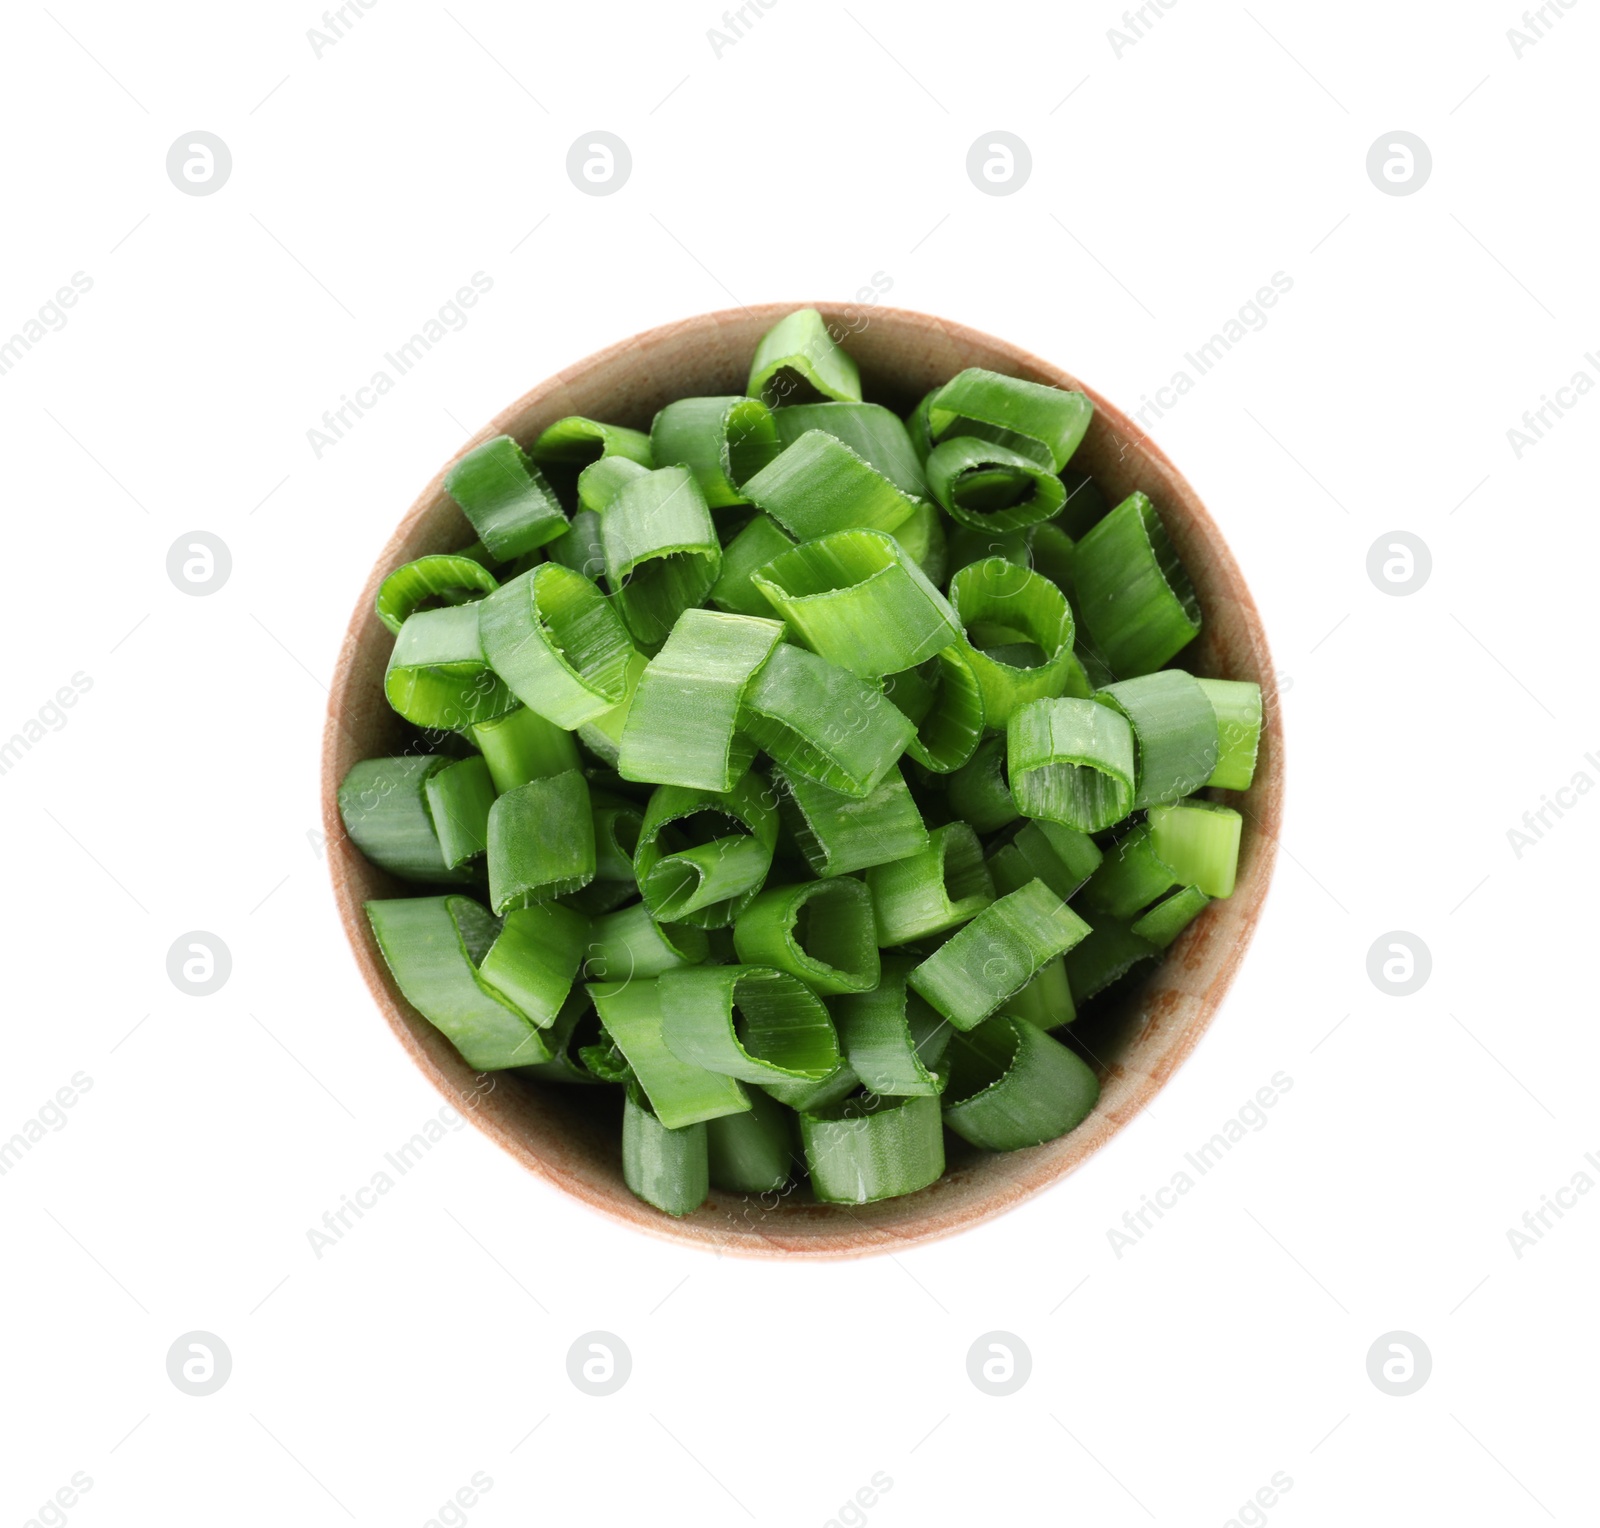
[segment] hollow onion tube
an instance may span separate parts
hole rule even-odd
[[[791,1178],[794,1158],[793,1132],[790,1113],[769,1095],[759,1090],[750,1092],[751,1109],[747,1112],[722,1116],[704,1123],[708,1148],[710,1183],[724,1191],[743,1194],[759,1194],[780,1191]]]
[[[948,558],[948,548],[940,511],[931,501],[921,500],[909,517],[896,528],[893,534],[930,582],[939,585],[945,581]]]
[[[701,929],[684,923],[659,924],[642,902],[591,919],[585,949],[584,975],[591,981],[619,983],[636,979],[649,980],[670,969],[703,962],[708,954],[706,935]]]
[[[1083,886],[1076,900],[1079,907],[1088,915],[1102,913],[1129,921],[1173,889],[1179,879],[1174,871],[1155,851],[1149,822],[1137,825],[1106,851],[1099,867]]]
[[[487,850],[487,820],[497,793],[482,755],[471,755],[430,773],[425,782],[426,799],[444,861],[453,870]]]
[[[958,1029],[971,1030],[1027,984],[1045,963],[1072,948],[1088,934],[1089,926],[1039,880],[991,903],[910,972],[907,982]]]
[[[955,435],[941,442],[932,449],[924,465],[932,497],[961,525],[994,533],[1014,532],[1052,518],[1065,502],[1065,489],[1060,478],[1032,457],[969,435]]]
[[[934,1068],[949,1041],[952,1026],[906,985],[906,974],[916,961],[906,957],[889,957],[884,963],[882,980],[874,989],[843,997],[834,1006],[840,1043],[853,1070],[870,1093],[892,1096],[933,1096],[942,1090],[943,1078]]]
[[[1065,957],[1057,957],[1044,965],[1029,983],[1005,1003],[1000,1011],[1024,1020],[1043,1030],[1051,1030],[1070,1024],[1076,1017],[1076,1010],[1065,968]]]
[[[1156,671],[1200,633],[1201,610],[1191,583],[1149,498],[1136,490],[1079,540],[1073,561],[1077,612],[1096,650],[1115,674],[1125,679]]]
[[[571,770],[512,789],[497,798],[488,818],[488,864],[491,904],[497,914],[575,892],[594,878],[596,863],[594,830],[587,783],[579,772]]]
[[[820,535],[778,555],[751,575],[752,584],[813,651],[852,674],[870,679],[914,667],[959,641],[961,633],[953,609],[890,534],[865,528]]]
[[[1060,473],[1074,453],[1093,419],[1093,405],[1084,393],[1017,379],[979,368],[967,368],[936,391],[927,402],[925,415],[929,437],[936,442],[951,434],[983,435],[992,440],[998,430],[1002,443],[1027,450],[1048,465],[1053,473]]]
[[[568,523],[557,497],[537,466],[511,437],[503,435],[482,443],[465,454],[446,473],[444,491],[459,505],[487,550],[497,559],[505,562],[542,546],[564,532]]]
[[[943,1173],[945,1160],[939,1101],[935,1096],[855,1096],[833,1105],[800,1114],[800,1126],[813,1192],[822,1203],[865,1204],[914,1192],[936,1181]]]
[[[1036,878],[1041,880],[1063,900],[1071,899],[1100,866],[1103,853],[1089,835],[1043,820],[1026,822],[1009,843],[995,850],[987,863],[998,893],[1005,894]]]
[[[549,1061],[512,1068],[516,1075],[537,1081],[590,1086],[600,1080],[579,1061],[578,1053],[582,1046],[593,1044],[593,1034],[598,1032],[598,1022],[588,993],[580,986],[573,989],[551,1025],[541,1036],[550,1053]]]
[[[478,612],[473,604],[417,611],[406,620],[393,647],[384,678],[384,692],[392,708],[412,723],[425,728],[459,731],[510,712],[519,702],[485,661],[478,639]]]
[[[970,761],[950,775],[946,790],[947,801],[951,811],[981,834],[993,832],[1021,816],[1009,783],[1006,742],[1004,734],[984,740],[979,744]]]
[[[689,1214],[703,1202],[709,1190],[708,1145],[707,1125],[701,1121],[669,1130],[655,1114],[643,1089],[635,1082],[626,1086],[622,1128],[622,1165],[624,1181],[636,1196],[674,1218]]]
[[[832,1017],[820,999],[798,978],[771,968],[746,965],[706,966],[670,970],[657,979],[663,1034],[667,1045],[680,1060],[752,1084],[776,1081],[819,1081],[833,1072],[841,1059]]]
[[[644,432],[579,416],[568,416],[554,422],[537,437],[528,454],[539,466],[552,465],[583,467],[603,458],[619,457],[649,468],[653,466],[651,439]]]
[[[1248,790],[1253,778],[1263,721],[1261,686],[1253,682],[1201,678],[1198,683],[1212,706],[1217,720],[1219,751],[1216,765],[1206,785],[1234,790]]]
[[[664,641],[681,612],[700,603],[715,582],[720,569],[721,549],[710,513],[694,479],[687,469],[673,465],[627,481],[600,516],[608,585],[619,611],[637,641],[652,649]]]
[[[422,557],[402,565],[384,579],[375,601],[375,612],[389,632],[398,635],[406,619],[430,598],[442,597],[447,604],[467,603],[475,597],[498,588],[496,577],[477,560],[458,554],[436,554]]]
[[[724,546],[720,574],[709,595],[710,602],[722,610],[750,616],[767,617],[772,613],[770,603],[752,581],[754,572],[794,546],[793,540],[766,515],[758,513]]]
[[[658,786],[648,801],[634,856],[635,873],[647,906],[657,918],[691,923],[704,928],[727,927],[754,898],[767,875],[777,837],[777,810],[764,796],[765,781],[747,774],[728,792],[712,792],[671,785]],[[726,826],[744,831],[718,831]]]
[[[847,877],[763,889],[733,923],[733,940],[739,961],[747,965],[771,967],[795,976],[820,995],[868,991],[877,985],[881,969],[874,927],[872,897],[863,882]]]
[[[919,665],[885,677],[885,695],[918,728],[915,736],[908,742],[906,751],[916,762],[941,775],[959,769],[970,760],[982,737],[985,721],[982,692],[966,654],[965,644],[953,644]]]
[[[471,737],[481,751],[497,792],[504,793],[531,781],[579,768],[579,754],[570,733],[526,706],[520,706],[505,715],[471,728]]]
[[[627,630],[610,602],[591,580],[557,562],[544,562],[509,582],[477,605],[480,638],[487,661],[522,703],[561,727],[572,730],[620,704],[626,692],[626,668],[635,651]]]
[[[845,794],[865,799],[893,767],[915,732],[914,725],[885,698],[880,687],[859,678],[814,654],[782,642],[744,691],[739,727],[792,776],[803,776]]]
[[[994,900],[994,890],[977,836],[967,823],[956,821],[932,830],[926,849],[897,861],[877,865],[867,870],[866,883],[874,913],[877,945],[884,947],[910,943],[955,927],[975,916]]]
[[[1076,1054],[1037,1027],[1015,1016],[1001,1014],[952,1039],[949,1054],[950,1080],[942,1105],[943,1123],[973,1145],[992,1151],[1010,1151],[1055,1139],[1080,1124],[1092,1110],[1099,1096],[1099,1082],[1091,1068]]]
[[[1182,885],[1196,887],[1210,897],[1228,898],[1234,890],[1243,819],[1235,809],[1200,799],[1187,799],[1171,805],[1152,807],[1148,817],[1151,845],[1155,853],[1173,870],[1175,880]]]
[[[1149,908],[1131,923],[1131,932],[1148,940],[1159,949],[1166,949],[1209,903],[1211,898],[1198,887],[1181,887]]]
[[[552,1024],[569,995],[588,940],[589,919],[553,902],[512,911],[504,917],[499,935],[479,963],[479,974],[486,983],[543,1030]]]
[[[452,766],[448,758],[437,756],[409,756],[363,760],[352,766],[338,788],[338,805],[345,829],[352,842],[372,864],[398,878],[414,882],[459,883],[472,879],[470,871],[447,862],[426,792],[429,779]]]
[[[1055,822],[1084,833],[1098,832],[1122,820],[1130,811],[1134,788],[1134,758],[1131,726],[1121,713],[1091,700],[1065,698],[1036,701],[1019,709],[1008,722],[1006,748],[1011,791],[1023,815]]]
[[[822,878],[830,878],[906,857],[927,847],[929,833],[899,769],[894,767],[865,798],[851,797],[775,767],[773,781],[783,819],[812,872]]]
[[[1145,963],[1157,961],[1162,951],[1151,940],[1133,932],[1126,921],[1100,916],[1087,937],[1066,954],[1065,965],[1071,991],[1079,1007]]]
[[[663,1014],[659,980],[637,980],[588,984],[587,989],[607,1034],[631,1070],[664,1128],[674,1129],[750,1108],[749,1098],[739,1080],[679,1058],[663,1038]]]
[[[756,346],[748,380],[747,393],[771,405],[804,402],[810,396],[841,401],[861,401],[861,387],[857,364],[835,341],[817,309],[808,307],[786,316],[764,334]]]
[[[402,993],[415,1009],[448,1039],[471,1067],[482,1072],[549,1060],[550,1054],[537,1029],[526,1016],[485,985],[477,966],[495,940],[500,925],[482,906],[467,896],[448,896],[369,901],[364,905],[377,943]]]
[[[728,791],[754,760],[755,744],[737,732],[741,699],[753,676],[768,659],[785,633],[781,621],[703,609],[688,609],[678,619],[660,652],[650,661],[640,679],[621,738],[617,769],[624,779],[719,791]]]
[[[776,410],[772,415],[782,446],[787,447],[811,430],[820,430],[837,438],[909,497],[926,497],[927,486],[920,462],[900,419],[881,405],[858,402],[828,402],[812,404],[797,404]]]
[[[910,517],[917,502],[834,435],[814,429],[801,436],[744,485],[748,498],[800,541],[842,530],[861,528],[893,531]]]
[[[1174,802],[1204,787],[1214,771],[1218,760],[1218,721],[1205,691],[1193,676],[1181,670],[1164,670],[1117,682],[1096,692],[1093,698],[1121,712],[1129,721],[1134,741],[1136,771],[1133,809]]]
[[[989,557],[959,570],[950,581],[949,600],[966,633],[964,652],[982,691],[986,726],[1003,729],[1015,709],[1030,702],[1071,693],[1089,693],[1073,653],[1074,624],[1071,610],[1058,588],[1030,569],[1018,567],[999,557]],[[992,638],[996,644],[1032,644],[1043,660],[1031,666],[1007,661],[997,652],[984,651],[978,644]]]
[[[651,429],[650,444],[656,466],[680,465],[691,470],[709,507],[716,508],[748,502],[741,485],[775,458],[782,447],[771,410],[756,397],[691,397],[670,403],[656,414]]]

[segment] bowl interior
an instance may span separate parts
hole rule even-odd
[[[991,1218],[1068,1174],[1101,1146],[1158,1092],[1209,1025],[1251,937],[1272,871],[1281,814],[1282,738],[1268,649],[1254,604],[1229,549],[1195,493],[1161,452],[1117,410],[1079,380],[1013,345],[938,318],[903,310],[818,303],[859,364],[866,398],[906,413],[925,392],[968,365],[1088,392],[1097,414],[1073,462],[1095,476],[1113,505],[1135,488],[1151,496],[1195,584],[1204,612],[1203,634],[1178,660],[1202,675],[1257,681],[1263,688],[1267,719],[1253,788],[1228,798],[1247,815],[1236,893],[1208,907],[1145,980],[1097,1000],[1067,1033],[1102,1076],[1100,1103],[1081,1127],[1055,1142],[1005,1155],[981,1153],[953,1139],[946,1177],[914,1195],[860,1208],[818,1205],[802,1190],[758,1199],[718,1193],[692,1215],[674,1221],[634,1198],[621,1179],[618,1090],[537,1084],[506,1075],[477,1074],[401,996],[372,939],[361,904],[407,890],[368,863],[345,837],[336,807],[337,784],[354,762],[402,747],[407,727],[383,700],[382,678],[393,640],[372,611],[382,576],[403,561],[466,544],[471,530],[443,489],[442,469],[405,516],[373,569],[344,641],[332,689],[323,758],[323,809],[335,895],[345,930],[378,1008],[420,1068],[475,1124],[528,1168],[617,1220],[670,1239],[747,1255],[853,1256],[927,1241]],[[503,432],[526,444],[555,419],[577,413],[647,430],[656,410],[679,396],[743,394],[749,360],[759,336],[797,303],[705,314],[614,345],[537,386],[495,418],[466,447]]]

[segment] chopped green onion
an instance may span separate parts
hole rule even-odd
[[[945,1160],[939,1101],[935,1096],[852,1096],[839,1103],[800,1114],[801,1132],[814,1195],[822,1203],[863,1204],[911,1193],[936,1181],[943,1173]]]
[[[1216,766],[1205,785],[1233,790],[1248,790],[1253,779],[1263,721],[1261,686],[1253,682],[1201,678],[1198,683],[1212,706],[1217,720],[1219,751]]]
[[[1078,899],[1079,906],[1088,914],[1103,913],[1122,920],[1130,920],[1173,889],[1179,879],[1171,868],[1155,851],[1148,821],[1137,825],[1106,852],[1100,866],[1084,885]]]
[[[642,902],[594,918],[590,925],[586,950],[585,973],[589,980],[601,982],[622,982],[653,979],[669,969],[705,962],[709,951],[704,931],[686,923],[663,924],[656,921]]]
[[[472,755],[429,774],[425,783],[428,809],[438,836],[439,846],[446,865],[455,870],[486,850],[488,817],[497,794],[487,766],[481,755]]]
[[[651,1109],[647,1095],[636,1081],[626,1087],[622,1131],[622,1163],[624,1180],[630,1190],[641,1199],[674,1218],[693,1212],[705,1199],[709,1188],[707,1123],[697,1122],[669,1130]]]
[[[552,902],[511,911],[504,918],[500,933],[479,964],[481,979],[542,1029],[552,1025],[568,997],[582,958],[589,931],[589,919]]]
[[[1163,670],[1113,684],[1095,693],[1094,698],[1122,713],[1130,723],[1135,746],[1136,780],[1133,809],[1175,801],[1205,786],[1218,761],[1218,725],[1215,712],[1199,682],[1182,670]]]
[[[1074,622],[1062,591],[1031,569],[1018,567],[997,556],[964,567],[950,580],[950,602],[966,632],[965,654],[982,691],[987,727],[1003,728],[1016,709],[1032,701],[1088,691],[1073,653]]]
[[[820,430],[836,437],[904,493],[915,498],[926,497],[927,485],[918,457],[908,437],[905,425],[889,410],[877,404],[854,402],[826,402],[813,404],[798,404],[778,409],[773,416],[782,445],[786,448],[810,430]]]
[[[617,607],[637,641],[652,649],[665,640],[681,612],[702,602],[720,572],[721,549],[710,513],[692,474],[685,468],[671,465],[626,482],[601,515],[601,527],[608,583]]]
[[[987,862],[997,890],[1001,895],[1013,891],[1037,877],[1065,901],[1073,897],[1101,865],[1102,852],[1089,835],[1046,820],[1024,822],[1010,842],[996,849]]]
[[[473,726],[471,736],[483,754],[496,790],[501,794],[539,778],[545,778],[579,767],[579,755],[571,734],[527,706],[520,706],[500,718]]]
[[[878,945],[884,947],[911,943],[953,928],[973,918],[994,900],[994,890],[977,836],[967,823],[956,821],[933,830],[926,848],[898,861],[876,865],[867,871],[866,887],[870,890]]]
[[[841,401],[861,401],[860,376],[855,362],[835,341],[817,309],[807,308],[791,313],[766,332],[757,344],[749,375],[747,393],[772,405],[805,402],[812,396]]]
[[[488,865],[491,904],[497,914],[575,892],[594,878],[596,862],[593,822],[587,783],[580,773],[574,770],[516,787],[497,798],[488,818]]]
[[[573,515],[569,529],[546,546],[545,551],[548,559],[596,581],[604,575],[605,565],[599,514],[592,509],[581,508]]]
[[[861,1081],[847,1062],[842,1060],[834,1071],[820,1081],[775,1081],[759,1085],[762,1091],[780,1103],[796,1111],[818,1110],[828,1108],[858,1090]]]
[[[584,467],[603,458],[623,458],[647,468],[653,467],[651,438],[640,431],[578,416],[569,416],[554,422],[538,436],[529,453],[532,460],[542,466],[553,465]]]
[[[667,1045],[681,1060],[733,1078],[755,1083],[798,1080],[818,1082],[836,1070],[840,1057],[833,1021],[821,1000],[796,977],[774,969],[748,965],[706,966],[667,971],[657,980],[663,1032]]]
[[[732,930],[738,960],[747,965],[772,967],[797,977],[822,996],[869,991],[879,983],[880,963],[873,919],[873,898],[861,881],[846,877],[764,889],[739,915]]]
[[[1032,457],[967,435],[956,435],[935,446],[924,464],[932,496],[962,525],[994,533],[1017,531],[1052,518],[1065,502],[1065,489],[1060,478]]]
[[[851,797],[777,767],[773,773],[773,785],[787,826],[814,875],[827,879],[909,856],[928,846],[929,833],[898,767],[893,768],[865,798]]]
[[[893,531],[912,515],[917,502],[837,437],[822,430],[807,431],[744,485],[746,496],[801,541],[844,529],[863,528]]]
[[[671,403],[657,413],[651,428],[650,443],[656,466],[681,465],[693,473],[709,507],[716,508],[749,502],[741,486],[776,457],[782,447],[771,410],[756,397],[692,397]]]
[[[1155,853],[1173,869],[1175,879],[1180,885],[1196,887],[1210,897],[1229,898],[1234,889],[1242,826],[1241,814],[1233,808],[1199,799],[1187,799],[1171,805],[1153,807],[1148,814],[1151,843]]]
[[[1017,805],[1026,816],[1056,822],[1081,832],[1092,833],[1111,827],[1129,814],[1134,790],[1134,758],[1132,728],[1120,712],[1090,700],[1064,698],[1036,701],[1019,709],[1012,717],[1007,727],[1007,754],[1011,786]]]
[[[596,843],[596,878],[636,885],[633,859],[643,819],[642,812],[636,805],[609,797],[590,788]]]
[[[917,762],[934,773],[946,774],[963,767],[971,758],[983,734],[985,719],[982,692],[963,644],[949,646],[920,665],[885,677],[885,692],[890,700],[918,729],[905,750]]]
[[[385,695],[395,712],[424,728],[459,731],[503,715],[516,707],[517,699],[486,662],[478,639],[478,612],[474,604],[417,611],[405,621],[391,654],[384,680]]]
[[[942,1091],[943,1079],[934,1068],[949,1041],[952,1027],[906,984],[906,976],[916,961],[905,957],[891,957],[884,962],[882,980],[875,988],[842,998],[834,1007],[840,1043],[861,1084],[871,1093],[892,1096],[932,1096]]]
[[[749,616],[768,617],[771,613],[771,606],[752,580],[752,573],[795,545],[793,540],[764,514],[758,513],[724,546],[720,574],[709,595],[710,602],[724,610]]]
[[[1023,1019],[1043,1030],[1052,1030],[1072,1023],[1076,1017],[1076,1010],[1065,968],[1065,957],[1057,957],[1044,965],[1030,982],[1004,1004],[1001,1012]]]
[[[1212,899],[1197,887],[1181,887],[1150,908],[1132,923],[1130,931],[1148,940],[1160,949],[1166,949]]]
[[[640,881],[640,892],[653,917],[663,921],[690,921],[697,915],[715,917],[715,926],[727,926],[729,909],[759,890],[771,866],[772,850],[748,834],[737,834],[701,844],[690,845],[657,859]]]
[[[499,436],[477,446],[458,460],[445,476],[444,489],[459,505],[489,553],[505,562],[544,545],[567,530],[567,519],[556,496],[540,470],[510,436]]]
[[[1067,489],[1067,501],[1058,522],[1064,534],[1076,540],[1080,538],[1104,517],[1110,507],[1101,488],[1089,474],[1069,465],[1061,473]]]
[[[981,834],[987,834],[1007,825],[1021,815],[1009,783],[1006,739],[1004,734],[981,741],[969,762],[949,776],[946,795],[950,810]]]
[[[577,478],[576,491],[582,509],[601,517],[624,487],[649,476],[651,468],[623,456],[604,457],[584,468]],[[604,561],[604,544],[602,535],[600,543],[603,571]],[[581,568],[589,576],[595,576],[594,570]]]
[[[480,562],[460,554],[436,554],[419,558],[396,569],[384,579],[375,602],[375,613],[390,632],[398,636],[406,619],[430,598],[442,597],[447,604],[466,603],[477,595],[495,590],[499,582]]]
[[[629,662],[624,675],[625,696],[617,706],[578,728],[578,736],[586,747],[614,768],[620,757],[620,742],[637,688],[648,662],[645,654],[637,653]]]
[[[978,368],[970,368],[958,374],[927,400],[926,418],[930,439],[939,442],[949,435],[979,435],[1023,451],[1060,473],[1079,446],[1093,417],[1093,405],[1084,393],[1026,381]]]
[[[541,1036],[550,1053],[549,1061],[512,1068],[516,1075],[540,1081],[574,1085],[594,1085],[600,1080],[578,1060],[578,1051],[592,1042],[592,1034],[598,1031],[598,1021],[587,992],[580,986],[573,989],[551,1025]]]
[[[346,833],[370,863],[402,880],[431,883],[454,883],[472,880],[471,871],[459,868],[460,860],[447,861],[427,794],[429,779],[452,767],[452,760],[438,756],[412,756],[364,760],[352,766],[339,786],[338,805]]]
[[[778,820],[775,808],[763,795],[765,781],[748,774],[728,792],[714,792],[669,785],[659,786],[651,795],[640,831],[633,865],[642,892],[654,916],[710,928],[730,926],[758,892],[769,868],[777,837]],[[744,832],[727,833],[730,823]]]
[[[768,1094],[758,1090],[750,1094],[752,1108],[747,1112],[722,1116],[706,1122],[704,1127],[709,1151],[709,1182],[724,1191],[743,1194],[763,1194],[781,1191],[791,1178],[795,1147],[791,1114]]]
[[[1093,1071],[1079,1056],[1034,1025],[1014,1016],[1001,1014],[969,1033],[955,1035],[950,1048],[950,1081],[941,1111],[945,1125],[972,1144],[992,1151],[1010,1151],[1055,1139],[1080,1124],[1091,1112],[1099,1096],[1099,1083]]]
[[[912,515],[895,528],[893,534],[930,582],[939,585],[945,581],[948,557],[947,542],[939,509],[930,500],[919,501]]]
[[[1143,964],[1159,959],[1160,949],[1148,939],[1133,932],[1126,922],[1102,916],[1085,939],[1066,954],[1066,971],[1072,994],[1080,1006]]]

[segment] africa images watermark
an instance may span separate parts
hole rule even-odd
[[[35,315],[27,320],[7,338],[0,340],[0,377],[11,372],[29,352],[52,333],[64,329],[68,322],[68,311],[94,287],[93,279],[81,270],[73,273],[68,284],[61,286],[52,297],[40,305]]]
[[[59,1133],[71,1122],[66,1110],[73,1108],[94,1085],[94,1080],[86,1071],[74,1072],[70,1079],[7,1139],[0,1139],[0,1177],[14,1170],[34,1147],[45,1139],[48,1133]]]
[[[1527,51],[1550,34],[1556,23],[1564,19],[1564,13],[1574,9],[1579,0],[1547,0],[1547,3],[1523,11],[1521,27],[1508,28],[1506,35],[1515,58],[1520,62]]]
[[[326,51],[334,46],[352,31],[357,22],[365,19],[364,13],[373,9],[379,0],[349,0],[344,4],[323,12],[321,29],[314,27],[307,30],[306,37],[316,59],[320,61]]]
[[[70,684],[59,687],[55,694],[26,719],[18,731],[0,743],[0,775],[9,773],[32,748],[44,740],[47,731],[58,732],[64,728],[70,719],[66,713],[93,687],[93,678],[80,669],[71,676]]]
[[[1519,860],[1527,850],[1537,845],[1565,814],[1577,806],[1582,798],[1595,788],[1596,778],[1585,769],[1576,770],[1567,783],[1541,795],[1541,807],[1523,812],[1521,827],[1508,828],[1506,837],[1515,859]],[[1584,761],[1600,776],[1600,758],[1591,752],[1584,754]]]
[[[724,51],[734,46],[749,33],[758,21],[778,4],[778,0],[748,0],[743,4],[722,14],[722,26],[709,28],[706,35],[715,57],[720,60]]]
[[[1540,407],[1525,411],[1518,426],[1511,427],[1505,433],[1515,459],[1520,460],[1526,451],[1541,442],[1577,403],[1596,386],[1595,376],[1581,366],[1572,375],[1566,383],[1555,388],[1554,395],[1542,394]],[[1593,351],[1584,354],[1583,361],[1600,373],[1600,354]]]
[[[1517,1260],[1521,1260],[1526,1251],[1536,1246],[1553,1227],[1552,1215],[1557,1222],[1579,1204],[1581,1196],[1589,1194],[1596,1186],[1596,1178],[1581,1167],[1573,1173],[1569,1181],[1558,1187],[1553,1194],[1541,1194],[1539,1207],[1523,1212],[1521,1229],[1512,1226],[1506,1233],[1508,1243]],[[1592,1151],[1584,1153],[1584,1162],[1600,1175],[1600,1156]]]
[[[1178,0],[1146,0],[1145,4],[1123,11],[1121,28],[1114,27],[1107,30],[1106,37],[1116,59],[1120,61],[1125,52],[1143,38],[1178,4]]]

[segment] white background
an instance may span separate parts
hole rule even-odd
[[[1600,1154],[1592,985],[1586,980],[1600,801],[1588,795],[1518,858],[1506,833],[1600,751],[1593,680],[1594,396],[1517,459],[1505,433],[1600,350],[1593,277],[1596,7],[1578,3],[1517,57],[1513,3],[1173,5],[1118,55],[1114,4],[932,11],[892,0],[773,5],[717,56],[712,5],[377,4],[316,57],[313,6],[60,2],[7,20],[2,338],[81,270],[93,288],[0,382],[9,549],[0,737],[22,728],[76,672],[93,687],[1,780],[9,959],[0,1136],[22,1128],[80,1070],[93,1085],[5,1178],[0,1523],[25,1523],[79,1470],[94,1482],[65,1516],[75,1524],[423,1524],[479,1470],[493,1480],[466,1521],[824,1524],[878,1471],[893,1479],[866,1522],[1325,1523],[1592,1521],[1598,1194],[1582,1198],[1518,1259],[1506,1232]],[[847,298],[882,271],[893,303],[951,317],[1031,347],[1132,408],[1279,270],[1293,290],[1152,432],[1206,498],[1258,595],[1285,692],[1290,798],[1275,889],[1250,955],[1209,1036],[1148,1112],[1076,1176],[1003,1220],[929,1249],[838,1266],[716,1260],[617,1229],[530,1177],[469,1128],[449,1138],[320,1261],[305,1234],[441,1106],[373,1011],[337,925],[315,832],[324,691],[357,590],[402,510],[469,432],[537,380],[638,329],[736,302]],[[305,433],[478,270],[494,282],[470,318],[319,461]],[[1107,1234],[1279,1070],[1294,1086],[1214,1172],[1119,1260]],[[633,176],[613,197],[581,196],[564,173],[569,144],[598,128],[630,144]],[[198,928],[227,942],[234,972],[215,997],[180,995],[164,969],[171,941]],[[199,128],[229,144],[233,175],[215,196],[182,196],[164,173],[169,144]],[[982,196],[964,172],[969,145],[1000,128],[1031,146],[1032,179],[1011,197]],[[1365,173],[1368,146],[1396,128],[1426,140],[1434,171],[1417,195],[1383,196]],[[164,1369],[172,1340],[198,1328],[227,1342],[233,1376],[209,1398],[181,1394]],[[168,546],[198,529],[227,543],[234,570],[218,594],[189,598],[166,576]],[[633,1378],[603,1400],[568,1382],[567,1347],[595,1328],[627,1342]],[[1396,529],[1428,544],[1432,578],[1407,598],[1381,593],[1365,571],[1369,546]],[[1033,1377],[1003,1400],[968,1382],[967,1348],[993,1329],[1026,1342]],[[1393,929],[1429,946],[1432,979],[1402,1000],[1368,980],[1367,949]],[[1398,1399],[1368,1380],[1368,1347],[1399,1328],[1432,1350],[1429,1383]],[[1293,1484],[1268,1510],[1238,1511],[1278,1471]]]

